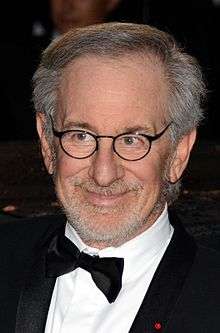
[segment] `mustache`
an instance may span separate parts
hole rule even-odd
[[[100,186],[96,184],[93,180],[83,180],[78,178],[70,181],[71,185],[77,187],[81,188],[83,190],[94,193],[107,196],[114,195],[125,194],[125,193],[133,191],[134,192],[138,192],[143,189],[143,187],[140,183],[136,182],[126,182],[121,180],[117,180],[113,183],[108,186]]]

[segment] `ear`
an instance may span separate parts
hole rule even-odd
[[[176,148],[176,150],[171,160],[169,174],[169,181],[172,183],[176,183],[180,178],[188,163],[191,151],[195,142],[196,136],[196,130],[193,130],[188,134],[184,136],[178,144]]]
[[[48,139],[45,133],[45,127],[46,119],[44,114],[40,113],[38,113],[36,117],[36,122],[37,130],[41,145],[41,150],[45,166],[49,174],[53,174],[54,170],[53,154],[51,145],[48,141]]]

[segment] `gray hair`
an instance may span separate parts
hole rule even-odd
[[[49,116],[53,116],[56,112],[57,102],[57,92],[64,68],[75,59],[84,55],[92,55],[115,58],[126,55],[135,54],[146,56],[152,55],[156,57],[163,66],[166,79],[168,84],[169,98],[167,105],[167,113],[169,120],[173,122],[170,130],[172,142],[177,143],[182,136],[198,126],[203,118],[203,110],[202,106],[206,95],[206,91],[200,67],[195,59],[181,50],[172,36],[155,28],[146,25],[142,25],[127,23],[105,23],[71,30],[50,44],[48,48],[43,52],[42,60],[33,78],[33,100],[36,112],[40,112],[45,114],[47,120],[46,125],[46,130],[49,135],[51,130],[51,125],[49,121]]]
[[[180,49],[172,36],[155,28],[146,25],[142,25],[125,23],[108,23],[71,30],[50,44],[43,54],[41,63],[34,76],[33,81],[34,88],[33,97],[36,112],[42,112],[46,117],[45,129],[49,140],[52,141],[50,116],[55,116],[57,107],[57,93],[59,86],[65,67],[76,59],[81,56],[95,55],[95,56],[116,58],[134,54],[146,57],[153,56],[163,67],[169,93],[166,109],[167,120],[171,122],[170,131],[171,140],[173,148],[184,135],[199,126],[203,118],[203,103],[205,99],[206,91],[200,67],[195,59]],[[169,204],[178,196],[180,182],[172,184],[167,181],[164,187],[164,195]]]

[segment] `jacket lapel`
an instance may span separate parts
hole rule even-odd
[[[156,272],[139,310],[130,329],[129,333],[150,333],[161,332],[165,333],[167,325],[173,313],[175,305],[180,297],[184,284],[193,262],[196,251],[196,245],[192,239],[178,223],[174,227],[174,234],[170,243]],[[56,279],[54,278],[47,278],[45,274],[45,252],[48,247],[44,245],[39,252],[40,254],[33,267],[28,277],[25,282],[19,301],[17,313],[15,333],[43,333],[44,331],[51,299]],[[59,232],[64,233],[64,225],[57,230],[51,234]]]
[[[29,275],[25,282],[19,301],[16,320],[16,326],[15,333],[43,333],[45,328],[47,317],[48,312],[53,291],[56,280],[56,278],[50,278],[46,277],[45,270],[45,256],[47,249],[47,245],[43,245],[41,248],[39,256],[32,268]],[[60,232],[64,233],[64,227],[62,224],[62,227],[55,231],[55,233]],[[47,244],[48,240],[47,239],[46,244]]]
[[[187,276],[191,268],[196,252],[196,245],[192,239],[179,224],[174,225],[174,234],[171,241],[157,270],[134,321],[129,332],[132,333],[150,333],[161,332],[165,333],[168,322],[172,315],[175,306],[179,298]]]

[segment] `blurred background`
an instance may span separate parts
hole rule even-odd
[[[52,184],[42,165],[36,135],[33,107],[31,100],[31,78],[39,62],[40,56],[44,48],[57,36],[68,30],[71,26],[80,26],[110,21],[133,22],[153,25],[173,34],[183,48],[198,59],[204,71],[209,91],[209,96],[206,111],[206,119],[199,131],[199,142],[195,148],[194,154],[184,180],[182,196],[175,206],[185,222],[201,233],[207,223],[211,220],[215,233],[220,232],[219,224],[220,206],[220,133],[219,129],[220,117],[219,113],[220,95],[220,53],[219,42],[220,0],[99,0],[59,0],[13,1],[1,2],[0,21],[1,38],[0,45],[0,88],[1,106],[0,141],[0,220],[12,218],[60,213],[53,191]]]
[[[220,0],[187,0],[181,1],[165,0],[50,0],[24,1],[3,1],[1,5],[0,18],[1,39],[0,46],[0,64],[1,68],[0,85],[0,91],[2,111],[0,127],[0,140],[29,140],[36,137],[34,126],[31,99],[31,78],[37,66],[42,51],[54,37],[66,31],[73,26],[80,26],[107,21],[133,22],[151,24],[173,34],[184,48],[191,54],[197,57],[204,70],[210,92],[208,108],[207,119],[200,131],[203,139],[219,139],[220,135],[218,130],[220,118],[219,114],[220,72],[219,32],[220,10]]]

